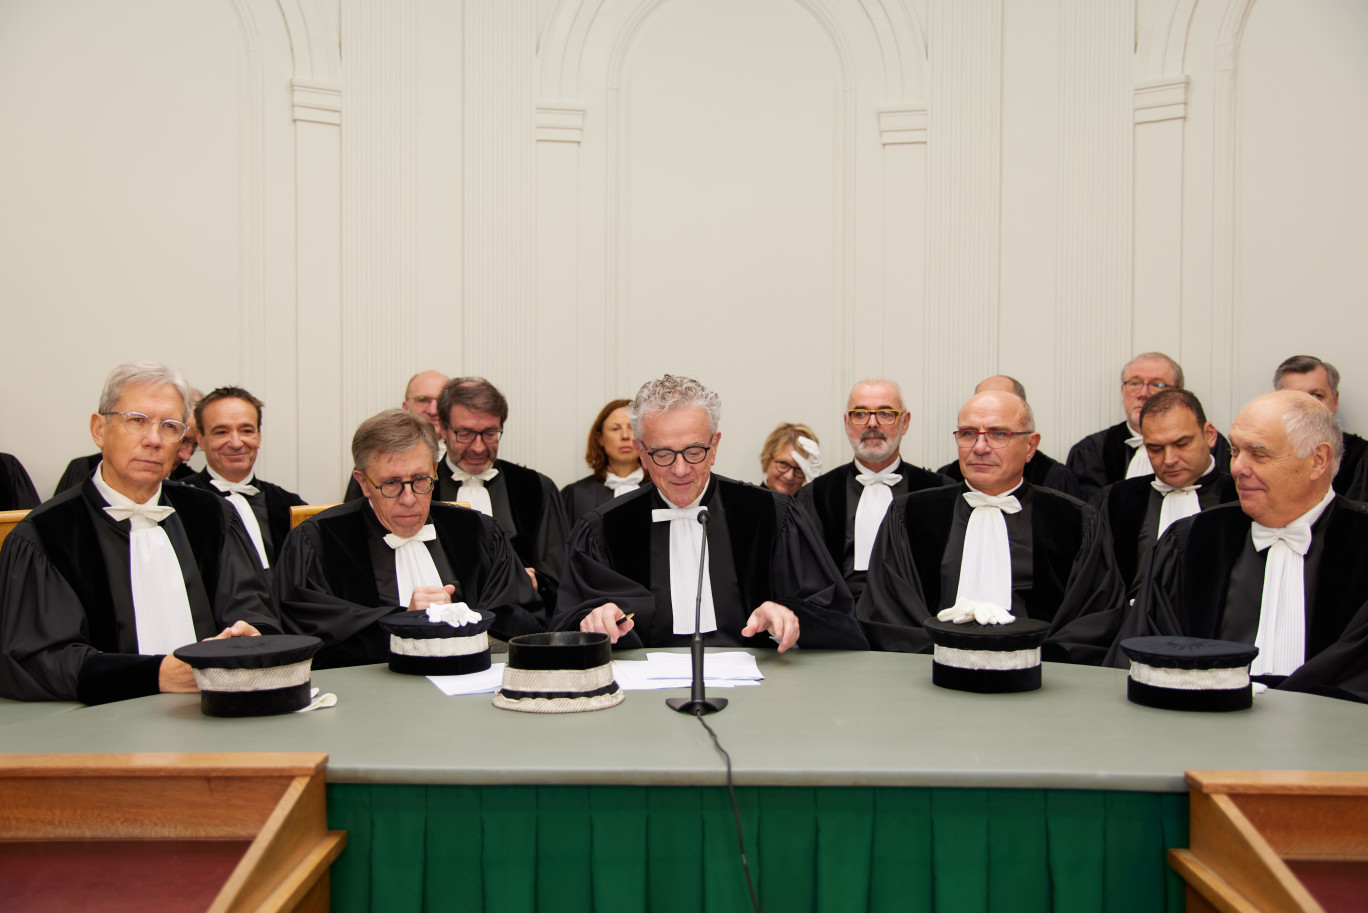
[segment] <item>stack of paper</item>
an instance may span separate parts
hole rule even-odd
[[[614,660],[613,665],[614,677],[620,687],[626,690],[643,690],[681,688],[690,688],[692,680],[692,657],[686,653],[650,652],[645,661]],[[753,655],[739,651],[704,653],[704,682],[706,689],[756,685],[763,679]]]

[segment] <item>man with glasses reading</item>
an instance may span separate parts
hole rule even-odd
[[[687,646],[694,630],[703,534],[697,515],[707,511],[707,570],[703,578],[700,630],[707,645],[778,646],[780,653],[794,646],[861,650],[867,646],[853,615],[853,601],[833,562],[823,549],[806,513],[788,496],[712,474],[719,441],[720,397],[696,380],[667,374],[642,386],[629,409],[638,453],[654,484],[613,500],[580,518],[567,547],[566,572],[552,629],[605,633],[617,647]]]
[[[490,633],[501,639],[545,629],[542,606],[498,524],[476,511],[433,501],[437,439],[429,421],[403,410],[393,408],[364,421],[353,436],[354,475],[365,496],[314,515],[288,535],[275,568],[275,590],[288,631],[320,637],[325,645],[313,660],[316,669],[387,661],[389,639],[377,622],[386,615],[459,601],[497,616]]]
[[[1139,427],[1140,410],[1149,397],[1165,389],[1185,387],[1182,366],[1161,352],[1147,352],[1136,356],[1122,368],[1121,391],[1125,421],[1085,437],[1070,448],[1065,465],[1077,477],[1084,499],[1092,499],[1106,486],[1122,480],[1151,474],[1152,470]],[[1217,442],[1211,451],[1217,465],[1223,467],[1229,464],[1230,454],[1228,441],[1218,433]]]
[[[499,522],[527,571],[549,615],[554,610],[561,579],[564,547],[569,528],[559,490],[550,478],[534,470],[497,458],[509,411],[507,400],[494,385],[482,377],[458,377],[448,382],[440,394],[438,411],[447,454],[438,464],[439,499],[464,503]]]
[[[910,423],[899,387],[891,380],[875,377],[853,385],[843,420],[856,459],[823,475],[801,489],[796,496],[815,518],[825,545],[857,600],[863,591],[874,539],[888,506],[900,495],[948,484],[952,481],[937,473],[901,461],[900,445]]]
[[[913,493],[894,502],[884,520],[871,556],[867,587],[857,609],[873,647],[906,652],[929,652],[931,645],[923,623],[950,609],[955,616],[984,606],[1051,623],[1046,659],[1101,663],[1105,656],[1107,627],[1091,633],[1085,624],[1072,629],[1081,644],[1052,637],[1068,622],[1096,614],[1114,622],[1114,616],[1103,614],[1118,607],[1124,594],[1102,518],[1096,510],[1071,496],[1023,481],[1023,468],[1040,443],[1029,404],[1010,392],[990,391],[973,396],[960,411],[955,436],[964,484]],[[1095,632],[1098,643],[1087,642]]]
[[[237,513],[220,497],[190,486],[162,483],[188,430],[190,389],[178,372],[156,363],[131,363],[118,366],[107,378],[89,427],[102,459],[85,481],[33,510],[6,539],[0,553],[0,695],[21,700],[77,700],[93,705],[162,692],[192,692],[198,690],[189,667],[171,655],[175,649],[208,638],[281,632],[264,573]]]

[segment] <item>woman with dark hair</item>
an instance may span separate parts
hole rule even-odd
[[[760,461],[765,477],[761,484],[767,489],[795,496],[800,488],[820,473],[821,462],[816,434],[808,425],[796,423],[782,423],[773,430],[764,443],[760,457]]]
[[[585,459],[593,473],[565,487],[561,493],[566,510],[572,525],[584,514],[622,494],[636,490],[645,480],[635,447],[634,436],[627,409],[631,400],[615,399],[604,406],[596,418],[588,434]]]

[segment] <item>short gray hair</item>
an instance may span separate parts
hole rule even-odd
[[[716,433],[719,425],[721,404],[719,396],[696,380],[688,377],[665,374],[660,378],[643,384],[628,410],[635,437],[640,440],[642,419],[648,415],[696,407],[703,408],[707,414],[711,432]]]
[[[193,404],[192,391],[181,373],[163,364],[151,362],[132,362],[121,364],[114,368],[105,379],[98,405],[98,412],[102,414],[114,412],[128,385],[144,385],[152,387],[172,386],[183,400],[183,407],[181,421],[188,425]]]
[[[1318,368],[1324,368],[1328,378],[1332,395],[1337,395],[1340,381],[1340,372],[1331,364],[1311,355],[1295,355],[1283,361],[1274,372],[1273,383],[1274,390],[1281,390],[1281,382],[1284,376],[1289,373],[1298,374],[1310,373]]]
[[[1136,362],[1142,360],[1162,360],[1167,362],[1171,367],[1175,381],[1175,385],[1180,388],[1185,388],[1185,380],[1183,370],[1179,364],[1169,356],[1161,352],[1145,352],[1135,356],[1123,366],[1120,379],[1124,384],[1131,366]]]
[[[354,433],[351,448],[355,468],[363,472],[377,456],[390,453],[405,453],[421,444],[426,445],[431,454],[431,462],[436,463],[438,456],[438,444],[435,430],[426,418],[402,409],[395,408],[384,411],[363,421]]]
[[[1329,475],[1332,479],[1339,469],[1343,454],[1343,433],[1334,413],[1320,401],[1309,395],[1295,391],[1285,392],[1295,394],[1287,397],[1287,409],[1283,414],[1282,419],[1289,443],[1299,459],[1306,459],[1321,442],[1329,443],[1332,448],[1332,459]]]

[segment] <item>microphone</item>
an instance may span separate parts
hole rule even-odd
[[[704,688],[704,651],[701,631],[701,604],[705,571],[707,566],[707,530],[710,517],[709,510],[699,510],[697,518],[702,528],[702,541],[695,608],[695,624],[691,642],[692,674],[690,698],[668,698],[666,704],[673,710],[698,716],[716,712],[726,707],[728,701],[724,698],[706,698]]]

